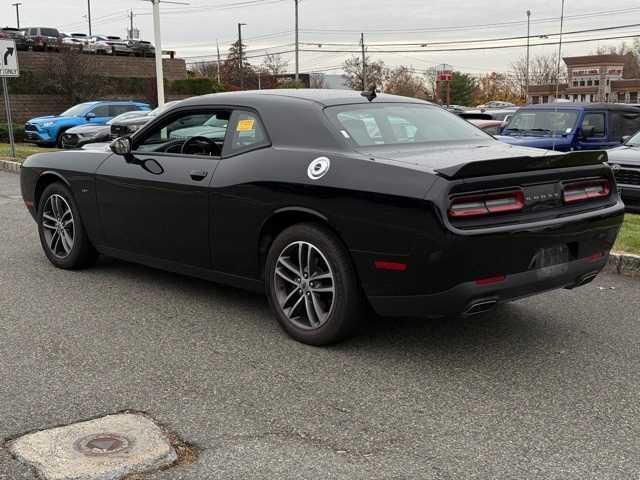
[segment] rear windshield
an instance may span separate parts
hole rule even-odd
[[[370,103],[370,104],[347,105],[330,107],[325,110],[330,120],[338,129],[341,135],[358,146],[395,145],[445,141],[478,140],[489,140],[489,136],[455,115],[439,107],[419,104]]]

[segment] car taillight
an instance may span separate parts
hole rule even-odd
[[[524,196],[522,191],[512,191],[510,192],[500,192],[456,197],[452,201],[448,212],[449,216],[455,218],[481,216],[500,213],[515,212],[524,209]]]
[[[610,192],[609,180],[605,179],[596,179],[598,180],[574,182],[564,185],[563,194],[563,200],[565,204],[569,204],[594,199],[608,197]]]

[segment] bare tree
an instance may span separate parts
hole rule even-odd
[[[276,77],[279,75],[286,73],[288,66],[288,62],[284,60],[280,54],[267,54],[263,61],[262,67],[266,72],[272,76]]]
[[[566,82],[567,76],[566,66],[561,61],[560,76],[558,76],[558,57],[554,54],[548,55],[540,55],[532,56],[530,60],[529,75],[529,81],[530,85],[552,85],[558,83]],[[520,92],[520,96],[523,97],[526,91],[526,77],[527,67],[526,56],[522,56],[511,65],[512,73],[511,77],[512,87]]]
[[[398,95],[426,99],[428,96],[427,86],[424,80],[413,72],[408,66],[400,66],[387,72],[384,86],[385,92]]]
[[[623,73],[623,78],[640,78],[640,41],[637,37],[630,45],[625,42],[616,47],[617,46],[605,46],[599,47],[594,54],[601,55],[613,54],[616,55],[621,55],[625,56],[625,61]]]
[[[209,78],[214,80],[217,79],[218,69],[218,61],[207,61],[205,62],[200,62],[193,64],[191,68],[192,72],[196,74],[196,76]]]
[[[363,71],[361,58],[355,56],[344,61],[343,69],[346,76],[346,84],[350,89],[358,90],[362,90],[362,79]],[[367,89],[371,86],[383,87],[387,71],[383,61],[372,61],[369,57],[365,57]]]

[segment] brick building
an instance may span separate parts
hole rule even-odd
[[[558,92],[558,98],[567,101],[589,103],[597,102],[624,103],[637,103],[640,90],[640,79],[624,79],[624,66],[627,58],[622,55],[609,54],[607,55],[595,55],[576,57],[567,57],[563,59],[567,67],[568,73],[568,83],[559,85]],[[533,104],[554,102],[556,98],[556,85],[530,85],[527,102]]]

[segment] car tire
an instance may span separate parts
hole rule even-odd
[[[352,261],[346,248],[333,232],[321,224],[301,223],[286,229],[273,241],[267,256],[265,268],[265,286],[269,301],[281,326],[292,338],[303,343],[318,346],[332,344],[348,338],[356,332],[364,313],[363,296]],[[301,272],[298,277],[293,271]]]
[[[93,265],[98,257],[98,253],[90,242],[83,224],[74,198],[68,187],[61,183],[57,182],[46,187],[40,198],[36,217],[41,244],[46,256],[53,265],[59,268],[72,270],[84,268]]]
[[[66,130],[61,130],[58,134],[56,138],[55,146],[60,149],[62,149],[64,148],[63,141],[63,135],[65,134]]]

